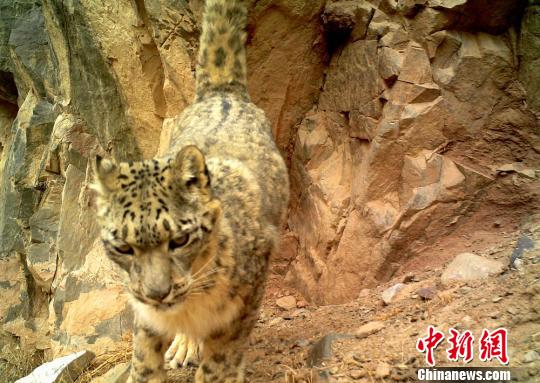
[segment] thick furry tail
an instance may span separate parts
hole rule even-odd
[[[247,97],[246,62],[246,55],[245,50],[247,14],[245,0],[206,0],[206,4],[203,19],[196,77],[196,99],[200,100],[208,93],[214,91],[234,92]]]

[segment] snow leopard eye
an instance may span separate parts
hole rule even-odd
[[[134,253],[134,252],[133,248],[129,245],[125,243],[124,244],[118,245],[113,245],[114,250],[119,253],[122,254],[129,255],[133,255]]]
[[[173,251],[180,248],[184,246],[189,242],[190,236],[188,233],[186,233],[169,241],[169,250]]]

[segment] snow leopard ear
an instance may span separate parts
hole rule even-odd
[[[103,159],[101,156],[97,155],[93,165],[95,177],[94,186],[95,189],[102,194],[106,194],[111,192],[115,190],[119,187],[118,180],[119,170],[117,165],[111,160],[107,159]]]
[[[176,176],[176,180],[180,182],[182,186],[188,189],[195,188],[205,191],[209,186],[210,180],[203,153],[194,145],[183,147],[178,153],[175,158],[173,168]]]

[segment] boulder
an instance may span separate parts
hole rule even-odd
[[[441,277],[441,281],[446,284],[455,281],[468,281],[480,279],[484,279],[490,276],[497,275],[504,271],[504,266],[501,262],[489,259],[470,253],[463,253],[456,256],[452,261],[445,269]]]
[[[350,34],[353,41],[364,38],[368,27],[372,19],[374,12],[377,12],[376,8],[367,1],[362,0],[358,1],[349,1],[339,1],[327,4],[322,15],[322,21],[328,31],[333,38],[342,38],[346,37]]]

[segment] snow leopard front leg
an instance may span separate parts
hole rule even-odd
[[[166,373],[164,367],[164,353],[167,347],[167,341],[160,334],[146,326],[135,321],[135,325],[133,337],[133,350],[130,377],[126,383],[165,383],[167,379]]]

